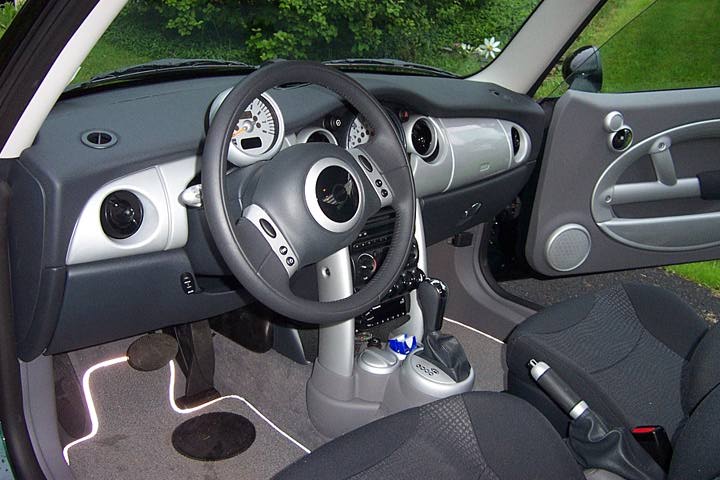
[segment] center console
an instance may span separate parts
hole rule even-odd
[[[356,240],[350,247],[350,257],[352,266],[353,284],[353,291],[356,292],[363,288],[372,278],[384,260],[391,242],[395,217],[394,212],[390,209],[383,209],[368,220],[365,227]],[[355,333],[363,332],[395,320],[401,319],[409,314],[409,293],[417,288],[420,283],[424,278],[424,274],[418,267],[419,252],[417,242],[414,241],[403,272],[380,303],[355,319]]]
[[[424,232],[421,215],[417,214],[415,229],[415,241],[402,272],[395,283],[376,306],[363,314],[339,323],[320,327],[318,353],[306,391],[308,414],[313,424],[320,433],[331,439],[380,417],[472,389],[475,375],[458,340],[441,332],[448,289],[440,281],[426,278],[422,270],[426,264],[424,256]],[[365,288],[385,260],[391,243],[395,219],[393,210],[383,209],[367,221],[365,227],[350,247],[322,260],[316,267],[319,300],[332,302]],[[389,339],[404,334],[417,347],[410,351],[393,341],[391,350]],[[331,276],[323,273],[328,269],[339,274]]]

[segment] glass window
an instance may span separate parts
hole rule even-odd
[[[494,60],[541,0],[270,0],[131,0],[87,58],[74,82],[87,80],[95,75],[131,65],[167,58],[198,58],[240,61],[253,65],[274,58],[324,60],[352,58],[396,59],[433,66],[461,76],[477,72]]]
[[[704,87],[720,85],[720,0],[609,0],[564,55],[565,58],[580,47],[590,45],[599,46],[603,79],[601,92],[612,93]],[[560,95],[568,88],[562,78],[562,58],[545,80],[536,94],[536,98]]]
[[[0,37],[2,37],[24,2],[23,0],[17,0],[13,1],[0,1]]]

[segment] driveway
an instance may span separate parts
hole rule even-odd
[[[701,316],[711,323],[716,323],[720,315],[720,294],[668,272],[661,268],[654,268],[630,271],[607,273],[566,278],[544,280],[528,279],[503,282],[499,284],[508,292],[541,305],[550,305],[564,300],[600,290],[619,283],[639,283],[659,286],[672,291],[693,307]]]

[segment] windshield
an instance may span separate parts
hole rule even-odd
[[[541,0],[353,0],[131,0],[92,51],[75,78],[74,83],[86,81],[99,74],[138,64],[165,59],[209,59],[228,60],[255,65],[271,59],[345,60],[338,67],[372,71],[388,69],[391,62],[361,62],[357,59],[394,60],[394,68],[411,68],[395,61],[426,65],[460,76],[476,73],[494,60]],[[415,68],[413,73],[433,75],[433,71]]]

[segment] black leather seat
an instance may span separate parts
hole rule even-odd
[[[653,286],[626,284],[550,307],[535,315],[517,327],[507,342],[508,391],[532,403],[548,418],[562,435],[566,434],[568,418],[536,385],[530,377],[527,363],[533,358],[547,363],[563,377],[589,405],[612,425],[631,428],[642,425],[662,425],[672,440],[676,439],[688,417],[701,401],[720,381],[720,371],[717,367],[720,356],[720,328],[708,329],[708,324],[674,294]]]

